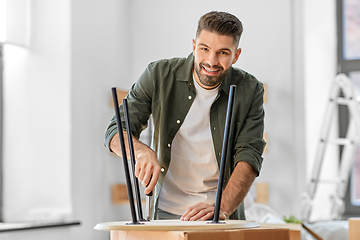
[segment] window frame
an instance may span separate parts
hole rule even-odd
[[[3,43],[0,42],[0,222],[3,222],[3,146],[3,97],[3,65]]]
[[[360,59],[356,60],[348,60],[344,59],[344,18],[343,20],[344,14],[344,0],[336,0],[337,22],[337,39],[338,43],[337,52],[337,68],[338,66],[337,73],[343,73],[349,76],[349,73],[353,71],[360,71]],[[347,191],[344,199],[345,211],[343,217],[347,218],[349,217],[358,216],[360,213],[360,206],[356,206],[351,203],[351,186],[352,182],[351,180],[352,176],[350,175],[349,183],[347,187]],[[339,129],[340,137],[344,137],[347,131],[348,124],[349,118],[348,111],[346,106],[339,106]],[[341,151],[342,147],[340,147],[340,155]]]

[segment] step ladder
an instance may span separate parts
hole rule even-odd
[[[335,78],[333,85],[330,92],[330,98],[326,108],[324,119],[316,152],[314,166],[310,180],[307,184],[306,192],[303,193],[302,198],[301,220],[309,222],[311,213],[316,210],[313,207],[313,203],[314,197],[318,188],[318,183],[326,181],[332,184],[336,184],[336,190],[331,195],[329,200],[331,203],[331,219],[341,219],[345,209],[344,200],[350,175],[355,159],[355,155],[359,145],[360,137],[360,106],[353,89],[350,79],[344,74],[338,74]],[[343,150],[340,159],[340,166],[337,174],[337,178],[332,180],[325,180],[319,179],[323,163],[327,159],[324,159],[326,148],[328,144],[335,144],[339,146],[343,146]],[[331,122],[338,118],[338,105],[346,105],[349,113],[349,124],[347,130],[346,137],[342,138],[330,139],[329,137]]]

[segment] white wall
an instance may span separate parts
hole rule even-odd
[[[72,132],[71,136],[72,148],[71,152],[73,185],[72,194],[74,206],[74,218],[82,221],[82,229],[76,239],[105,239],[109,233],[93,230],[94,225],[99,222],[129,219],[128,206],[124,205],[116,206],[111,204],[110,195],[110,186],[114,183],[124,182],[122,164],[122,160],[111,155],[103,145],[105,130],[114,112],[109,103],[111,96],[111,87],[127,88],[128,84],[129,53],[128,42],[128,1],[109,0],[105,1],[98,1],[78,0],[72,2],[72,61],[71,89],[72,107],[71,112]]]
[[[7,24],[11,34],[7,34],[9,43],[4,49],[4,127],[3,155],[4,163],[4,220],[11,222],[22,220],[38,220],[64,218],[71,212],[70,177],[70,76],[70,1],[39,1],[31,3],[27,1],[7,1],[8,13],[12,14]]]
[[[305,87],[305,101],[306,113],[305,117],[306,131],[306,140],[307,150],[306,157],[308,165],[306,169],[307,175],[307,180],[309,180],[311,175],[318,145],[320,137],[320,131],[324,121],[325,108],[329,100],[330,89],[336,75],[337,63],[336,1],[320,0],[315,1],[307,0],[304,3],[304,55],[305,69],[304,73]],[[329,193],[335,189],[331,184],[319,184],[318,192],[315,198],[314,209],[310,219],[314,220],[329,219],[330,208]],[[322,171],[320,175],[321,179],[333,179],[337,177],[338,163],[338,149],[336,145],[329,145],[325,156],[323,166],[326,171]],[[337,116],[332,123],[332,129],[331,136],[337,133]]]
[[[96,231],[92,228],[99,222],[128,219],[128,207],[124,205],[116,206],[111,204],[110,195],[110,184],[123,182],[120,160],[110,155],[103,146],[103,139],[106,127],[113,114],[113,109],[109,105],[111,86],[121,87],[121,81],[126,82],[127,58],[127,1],[62,1],[34,0],[29,2],[32,19],[30,32],[32,41],[22,47],[10,43],[5,46],[4,107],[4,173],[4,206],[6,221],[26,220],[27,210],[38,207],[56,208],[58,203],[72,208],[72,219],[81,221],[80,226],[2,233],[0,239],[50,239],[108,239],[109,233],[100,231]]]
[[[114,111],[109,105],[111,86],[128,89],[142,72],[150,61],[177,56],[187,56],[191,51],[191,41],[195,34],[198,17],[204,13],[213,9],[229,11],[238,16],[244,23],[244,34],[241,42],[242,54],[236,66],[245,69],[267,84],[268,98],[266,105],[266,131],[268,135],[268,151],[264,156],[263,170],[258,181],[270,183],[270,205],[281,215],[297,214],[299,210],[299,196],[305,185],[305,166],[307,159],[305,140],[305,128],[314,121],[304,119],[304,113],[313,107],[303,99],[328,92],[308,92],[304,74],[304,54],[312,60],[312,54],[323,54],[306,47],[305,37],[307,33],[304,20],[309,8],[316,12],[324,11],[323,6],[329,4],[323,1],[321,5],[303,5],[302,1],[289,0],[222,1],[220,8],[217,1],[204,1],[126,0],[87,0],[59,1],[31,0],[31,5],[36,13],[31,45],[25,48],[8,45],[5,50],[5,59],[11,58],[7,53],[17,52],[21,57],[7,63],[5,71],[5,109],[4,115],[11,114],[5,119],[4,162],[10,164],[16,159],[49,159],[64,163],[65,175],[70,172],[70,189],[73,218],[82,222],[81,226],[0,234],[0,239],[22,239],[26,233],[27,239],[48,239],[51,234],[53,239],[108,239],[108,233],[92,230],[97,222],[131,219],[127,205],[113,206],[110,202],[110,184],[123,182],[122,162],[108,153],[102,145],[105,129]],[[26,119],[32,121],[28,133],[24,134],[25,127],[18,130],[16,119],[21,103],[33,104],[32,111],[26,110]],[[59,122],[47,122],[42,119],[59,115],[49,107],[50,102],[41,100],[55,96],[57,111],[61,111]],[[39,124],[48,126],[55,132],[38,133]],[[50,139],[46,148],[37,146],[41,136]],[[6,179],[10,179],[19,169],[19,165],[14,165]],[[23,139],[27,142],[21,145],[28,151],[20,151],[17,143]],[[331,64],[325,64],[319,71],[328,73]],[[323,27],[314,32],[314,37],[322,34]],[[16,199],[8,197],[4,202],[8,204]],[[20,88],[22,94],[14,92],[16,87]],[[53,125],[62,126],[53,130]],[[27,169],[38,165],[31,164]],[[68,186],[63,183],[60,187]]]

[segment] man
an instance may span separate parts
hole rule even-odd
[[[241,51],[238,47],[243,28],[241,22],[233,15],[223,12],[210,12],[200,18],[195,40],[193,40],[193,52],[186,58],[177,58],[150,63],[140,78],[132,87],[127,96],[134,142],[136,163],[135,174],[145,187],[145,194],[155,189],[152,199],[152,218],[162,219],[179,218],[184,221],[207,220],[213,217],[214,207],[226,113],[227,102],[230,84],[237,85],[236,96],[229,142],[230,150],[225,172],[225,181],[220,210],[220,219],[245,219],[243,200],[252,183],[259,173],[262,162],[262,154],[265,144],[263,140],[264,121],[263,98],[264,89],[262,85],[255,77],[244,71],[231,67],[239,58]],[[111,121],[105,136],[105,145],[112,151],[121,156],[115,116]],[[150,114],[153,116],[154,130],[152,149],[138,141],[141,131],[146,128]],[[123,116],[122,105],[120,109]],[[123,128],[126,140],[126,132]]]

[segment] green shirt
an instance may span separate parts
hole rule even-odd
[[[149,117],[152,113],[154,125],[152,148],[157,154],[161,170],[160,176],[152,198],[152,218],[155,217],[161,187],[171,160],[171,150],[172,142],[187,114],[196,95],[192,73],[194,61],[193,53],[186,58],[176,58],[150,63],[139,79],[132,87],[126,98],[128,102],[131,127],[134,137],[139,138],[140,134],[147,126]],[[226,115],[228,96],[230,85],[234,84],[237,86],[230,137],[228,156],[225,171],[225,187],[233,170],[239,161],[244,161],[248,163],[259,173],[262,165],[262,155],[265,144],[263,139],[264,123],[263,97],[264,91],[263,85],[253,76],[242,70],[231,67],[228,75],[219,88],[218,94],[211,107],[210,113],[210,120],[211,132],[217,161],[220,167],[223,137]],[[109,150],[109,142],[117,132],[116,120],[115,115],[111,120],[105,135],[105,145]],[[243,204],[241,204],[237,210],[232,214],[231,219],[245,219]],[[120,112],[123,119],[124,113],[121,105]],[[125,125],[124,119],[122,125],[125,130]]]

